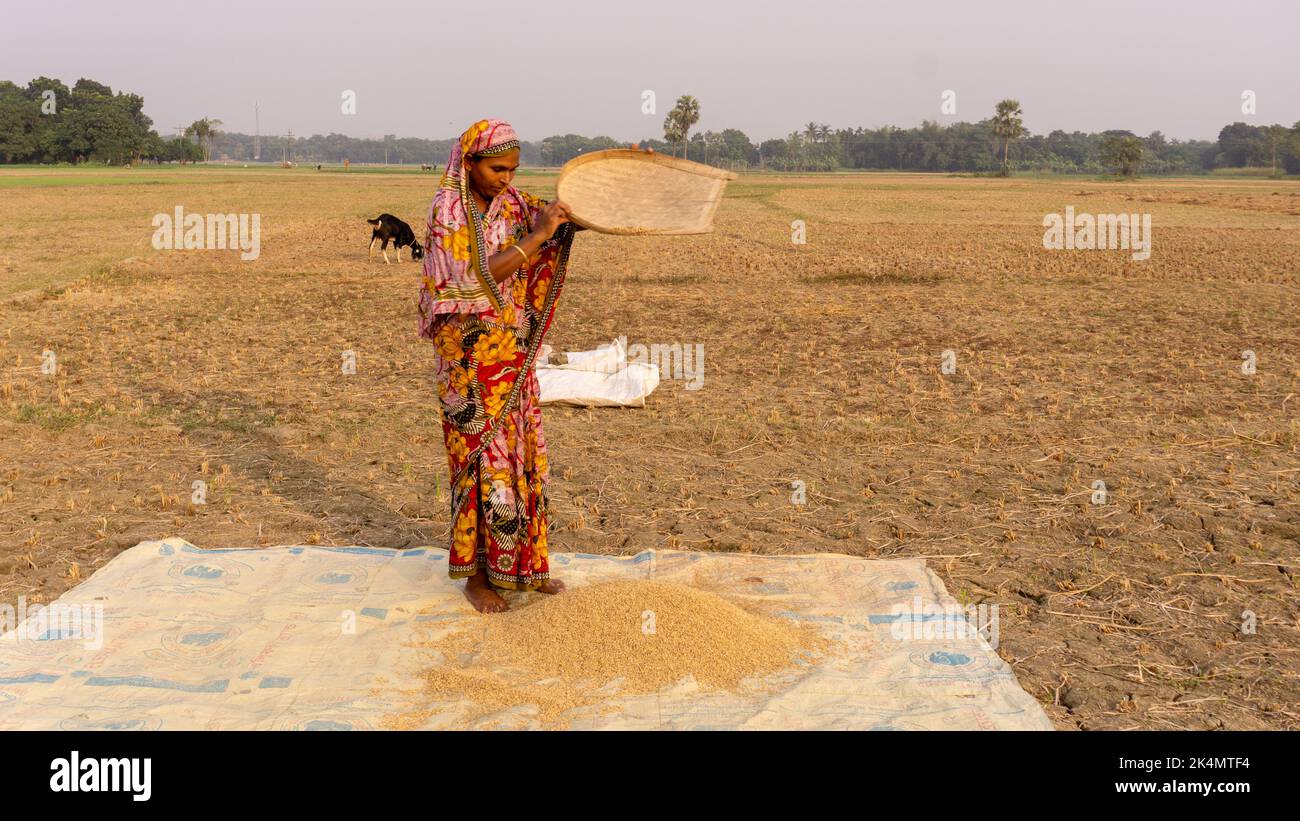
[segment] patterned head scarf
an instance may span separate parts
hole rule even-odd
[[[501,298],[496,284],[488,273],[483,226],[478,206],[470,191],[466,164],[469,158],[496,155],[521,147],[516,132],[507,122],[493,118],[478,121],[462,134],[451,149],[449,159],[430,207],[428,222],[428,234],[432,243],[435,217],[442,227],[444,235],[464,228],[467,238],[460,255],[445,254],[431,245],[426,250],[423,288],[421,294],[421,334],[431,337],[440,313],[457,311],[476,313],[501,309]],[[519,213],[527,220],[528,211],[520,193],[511,185],[497,197],[516,199]]]
[[[464,170],[467,159],[473,156],[491,156],[500,154],[521,147],[516,133],[511,125],[499,119],[490,118],[476,122],[460,136],[459,140],[453,145],[446,168],[440,182],[440,188],[450,187],[459,189],[466,180]]]

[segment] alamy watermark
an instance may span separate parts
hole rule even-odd
[[[904,603],[896,604],[891,610],[892,617],[891,634],[897,641],[914,640],[960,640],[981,635],[993,650],[998,648],[1000,632],[1000,621],[997,604],[962,605],[943,605],[936,602],[923,602],[920,596],[915,596],[910,604]]]
[[[19,596],[17,609],[7,603],[0,603],[0,641],[41,641],[81,639],[86,647],[93,650],[101,649],[103,641],[103,605],[98,603],[71,605],[55,602],[49,605],[33,604],[29,609],[25,597]]]
[[[240,259],[247,261],[257,259],[260,255],[260,213],[212,214],[184,213],[182,206],[177,205],[173,214],[161,213],[155,214],[151,224],[156,229],[151,241],[155,250],[241,250]]]
[[[648,346],[641,343],[627,344],[627,339],[624,334],[617,339],[627,354],[627,362],[649,364],[658,367],[661,379],[687,379],[686,390],[697,390],[704,386],[704,343],[655,343]]]
[[[1043,248],[1050,250],[1105,250],[1132,249],[1132,259],[1142,261],[1150,258],[1152,246],[1151,214],[1075,214],[1074,206],[1066,206],[1065,214],[1049,213],[1043,218],[1042,225],[1047,228],[1043,237]]]
[[[132,800],[137,802],[148,801],[151,796],[151,758],[81,758],[79,750],[72,750],[68,756],[53,759],[50,764],[51,776],[49,784],[51,792],[123,792],[132,794]]]
[[[955,116],[957,112],[957,96],[955,91],[950,89],[945,89],[941,95],[941,105],[940,109],[942,115]]]

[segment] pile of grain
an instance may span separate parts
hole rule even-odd
[[[614,679],[623,679],[625,692],[654,692],[692,674],[701,685],[734,690],[745,677],[769,675],[788,667],[805,642],[801,630],[791,623],[753,614],[712,593],[671,582],[617,581],[575,589],[489,619],[484,640],[484,661],[522,668],[544,678],[556,677],[570,684],[600,686]]]
[[[619,694],[655,693],[691,675],[702,687],[736,691],[744,679],[761,679],[790,668],[800,656],[811,656],[823,650],[823,642],[811,629],[747,611],[713,593],[671,582],[617,581],[570,589],[475,621],[475,628],[449,636],[429,647],[438,651],[440,663],[426,671],[424,699],[445,702],[464,697],[474,704],[466,721],[512,706],[529,703],[539,707],[538,721],[553,726],[560,714],[575,707],[597,704],[604,699],[593,692],[612,683]],[[392,726],[411,726],[409,718]]]

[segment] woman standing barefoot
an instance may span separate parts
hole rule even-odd
[[[519,163],[520,145],[510,124],[491,118],[473,124],[453,148],[429,212],[427,245],[419,301],[421,335],[436,343],[436,374],[450,474],[452,528],[449,575],[467,579],[466,596],[479,612],[500,612],[508,607],[495,588],[560,593],[564,584],[550,576],[547,545],[547,456],[534,363],[558,301],[575,227],[563,202],[546,203],[510,185]]]

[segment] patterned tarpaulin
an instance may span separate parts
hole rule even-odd
[[[121,554],[43,613],[28,603],[26,621],[0,639],[0,729],[352,729],[381,727],[385,718],[411,708],[420,668],[430,660],[410,646],[433,631],[454,630],[462,619],[478,619],[462,596],[463,583],[449,580],[444,549],[389,550],[358,547],[292,547],[204,550],[177,539],[143,543]],[[553,567],[571,586],[631,577],[702,583],[819,627],[835,641],[836,654],[782,676],[777,687],[740,694],[701,691],[689,678],[664,693],[617,699],[571,717],[571,727],[697,729],[767,728],[922,729],[1051,729],[1051,722],[981,635],[967,628],[961,609],[921,560],[868,560],[840,555],[772,556],[647,550],[627,558],[553,553]],[[531,726],[529,706],[487,718],[496,726]],[[448,704],[429,719],[428,728],[456,722],[459,704]],[[541,593],[508,593],[516,605]]]

